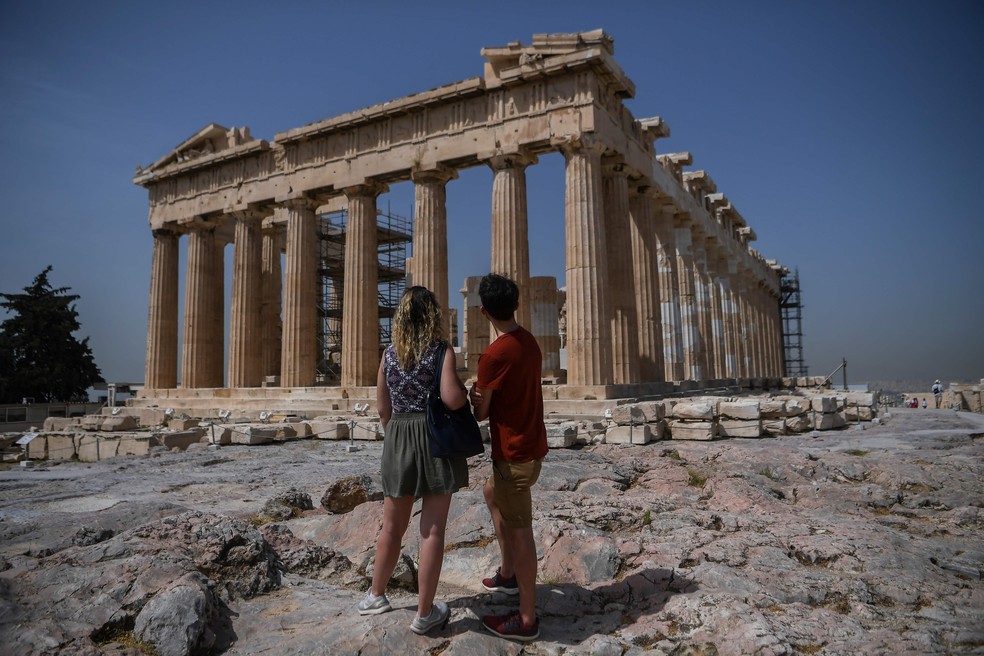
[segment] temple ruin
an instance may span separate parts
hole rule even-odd
[[[657,153],[654,143],[670,131],[661,118],[636,119],[623,104],[636,90],[614,59],[613,38],[598,30],[573,34],[534,35],[530,46],[516,42],[480,51],[486,61],[483,75],[278,133],[271,141],[254,138],[248,129],[208,125],[148,167],[138,168],[133,182],[148,189],[153,246],[144,403],[179,404],[182,399],[239,399],[283,406],[303,394],[349,401],[372,398],[381,346],[379,282],[387,276],[427,286],[449,307],[448,256],[446,186],[464,168],[486,165],[492,169],[491,268],[516,280],[521,288],[520,322],[536,334],[543,351],[547,399],[605,399],[652,394],[689,381],[698,386],[725,380],[775,379],[786,375],[779,284],[787,270],[750,247],[757,235],[704,170],[684,170],[693,163],[690,153]],[[565,223],[566,280],[530,276],[525,173],[544,153],[561,152],[566,160]],[[393,183],[410,180],[415,186],[411,257],[382,266],[378,249],[394,235],[378,222],[377,197]],[[471,370],[490,336],[477,310],[476,278],[465,281],[460,364]],[[321,217],[344,211],[342,248],[326,259]],[[337,381],[318,374],[326,347],[318,334],[339,333]],[[234,244],[231,303],[225,308],[224,246]],[[183,316],[179,316],[179,247],[187,248]]]

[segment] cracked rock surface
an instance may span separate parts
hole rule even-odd
[[[472,459],[470,488],[456,495],[451,507],[440,593],[453,611],[448,626],[419,637],[408,630],[416,610],[414,568],[419,541],[415,521],[405,535],[403,559],[388,592],[394,612],[362,618],[354,610],[368,584],[383,505],[378,499],[381,443],[363,443],[352,453],[340,442],[306,440],[267,445],[193,449],[91,463],[66,462],[0,470],[0,644],[18,654],[235,654],[668,654],[984,654],[984,417],[964,412],[894,409],[881,425],[778,438],[595,446],[550,452],[534,492],[541,638],[530,644],[507,642],[483,630],[478,617],[515,608],[516,599],[483,591],[479,582],[497,566],[497,547],[480,490],[491,469],[487,459]],[[341,496],[365,501],[335,505],[310,501]]]

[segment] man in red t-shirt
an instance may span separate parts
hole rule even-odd
[[[492,632],[503,637],[529,641],[539,637],[539,620],[536,614],[535,586],[537,559],[532,526],[532,507],[531,488],[539,477],[542,460],[548,451],[544,421],[541,379],[542,354],[533,335],[515,321],[515,311],[518,306],[519,290],[515,282],[498,274],[490,274],[482,278],[479,289],[483,312],[499,335],[488,347],[479,360],[477,381],[470,394],[476,417],[479,421],[489,419],[492,450],[493,476],[484,486],[485,499],[492,517],[500,550],[501,564],[494,576],[483,580],[484,589],[519,596],[520,610],[504,615],[483,616],[483,624]]]

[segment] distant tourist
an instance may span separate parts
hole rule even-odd
[[[921,407],[924,409],[928,408],[927,407],[927,402],[926,398],[923,398],[921,403]]]
[[[941,382],[938,378],[934,383],[932,387],[932,391],[934,395],[935,399],[935,406],[937,409],[941,407],[943,388]]]
[[[403,537],[412,516],[415,499],[421,499],[417,615],[409,626],[414,633],[423,634],[436,627],[443,627],[451,616],[447,603],[434,600],[443,562],[446,525],[452,494],[468,484],[468,468],[465,458],[436,458],[431,456],[426,415],[426,398],[434,380],[435,366],[442,366],[440,396],[448,408],[456,409],[468,402],[466,389],[457,376],[454,351],[447,347],[443,362],[436,362],[439,346],[444,343],[442,314],[436,296],[424,286],[413,286],[406,290],[393,317],[393,342],[384,352],[377,376],[377,405],[384,432],[384,442],[381,463],[384,499],[382,528],[376,546],[374,572],[370,589],[358,606],[359,615],[379,614],[393,609],[384,593],[400,556]]]

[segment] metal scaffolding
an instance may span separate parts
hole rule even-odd
[[[319,250],[318,273],[318,347],[317,382],[324,385],[337,384],[341,376],[342,316],[344,284],[344,260],[347,211],[343,209],[320,216],[318,223]],[[376,233],[377,238],[378,278],[377,285],[380,347],[391,342],[391,323],[397,305],[405,289],[407,252],[412,239],[412,220],[396,214],[377,210]]]
[[[808,376],[808,368],[803,357],[802,308],[798,268],[795,272],[784,275],[781,280],[781,298],[780,305],[782,317],[785,367],[785,375],[793,377]]]

